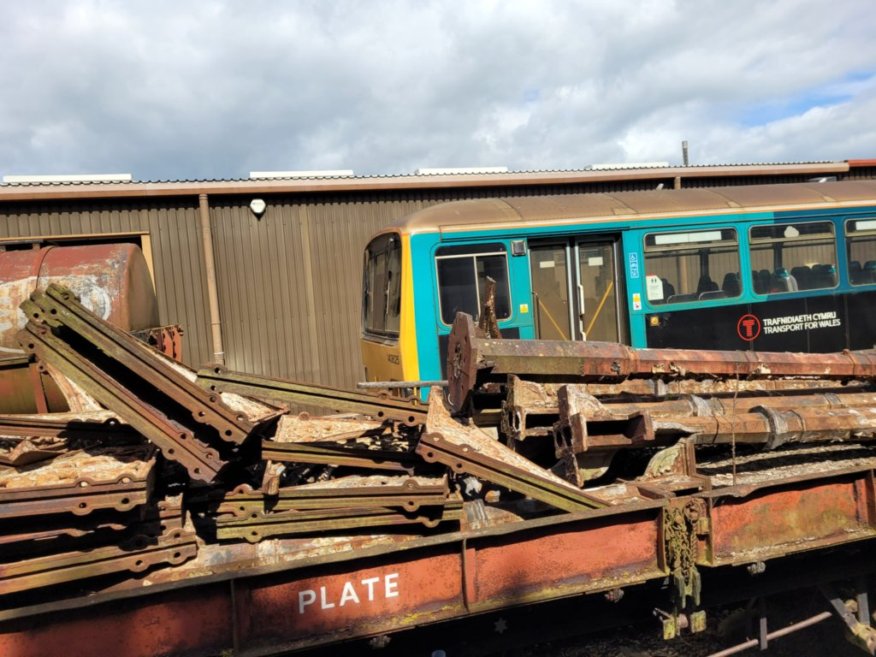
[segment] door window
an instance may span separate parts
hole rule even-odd
[[[572,340],[570,328],[569,295],[569,273],[567,263],[567,245],[544,245],[530,248],[530,259],[534,314],[538,339]]]
[[[614,248],[613,243],[579,243],[577,248],[578,252],[578,266],[580,301],[582,308],[580,312],[580,328],[583,339],[590,340],[618,342],[618,332],[618,291],[616,287]]]

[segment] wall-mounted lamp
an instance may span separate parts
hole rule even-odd
[[[266,210],[266,204],[264,200],[260,198],[254,198],[250,203],[249,207],[252,212],[256,218],[260,219]]]

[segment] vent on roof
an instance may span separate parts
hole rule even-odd
[[[128,173],[117,173],[113,174],[81,174],[59,175],[4,175],[2,179],[3,183],[17,184],[26,183],[64,183],[87,182],[128,182],[132,181],[132,175]]]
[[[414,175],[436,175],[459,174],[484,174],[507,173],[509,168],[501,165],[496,167],[462,167],[440,168],[417,168]]]
[[[288,171],[254,171],[249,174],[249,179],[275,179],[298,178],[322,178],[345,177],[354,177],[354,170],[310,170]]]
[[[627,169],[639,169],[662,168],[667,168],[670,166],[669,162],[635,162],[631,163],[607,163],[593,164],[588,168],[592,170],[604,170]]]

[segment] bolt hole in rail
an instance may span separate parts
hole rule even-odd
[[[876,181],[848,181],[716,188],[471,200],[436,205],[414,213],[374,236],[365,250],[361,341],[367,381],[445,380],[446,350],[455,313],[464,311],[476,317],[486,296],[486,278],[496,280],[495,313],[503,338],[612,341],[634,346],[777,351],[826,352],[873,347],[876,326],[876,230]],[[410,388],[395,386],[395,394],[408,394]]]

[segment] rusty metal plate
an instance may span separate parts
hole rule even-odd
[[[382,471],[409,472],[420,459],[413,453],[368,448],[355,443],[350,445],[278,443],[265,439],[262,443],[262,457],[267,460],[278,462],[297,463],[305,463],[348,467]]]
[[[309,463],[394,471],[409,471],[419,460],[413,451],[416,440],[416,433],[409,429],[399,431],[391,422],[332,417],[311,417],[307,414],[281,416],[275,435],[262,439],[262,459],[280,462]]]
[[[421,437],[416,451],[426,462],[439,462],[447,466],[455,473],[467,473],[567,511],[576,511],[605,507],[605,502],[568,483],[508,448],[476,427],[466,426],[452,418],[441,393],[433,389],[425,432]]]
[[[758,485],[741,484],[700,494],[707,504],[707,523],[699,535],[697,559],[700,564],[710,566],[751,563],[811,550],[832,547],[855,541],[876,537],[876,518],[874,514],[874,476],[871,468],[852,468],[845,471],[832,471],[795,477],[773,478]]]
[[[271,439],[277,442],[293,443],[344,442],[349,440],[360,439],[367,442],[372,438],[393,433],[393,426],[385,422],[366,419],[327,416],[323,417],[313,417],[306,413],[294,415],[290,414],[282,417],[279,422],[275,434]]]
[[[21,468],[37,462],[54,458],[67,449],[67,441],[61,438],[53,437],[43,437],[25,438],[17,437],[11,438],[0,436],[0,464],[17,468]]]

